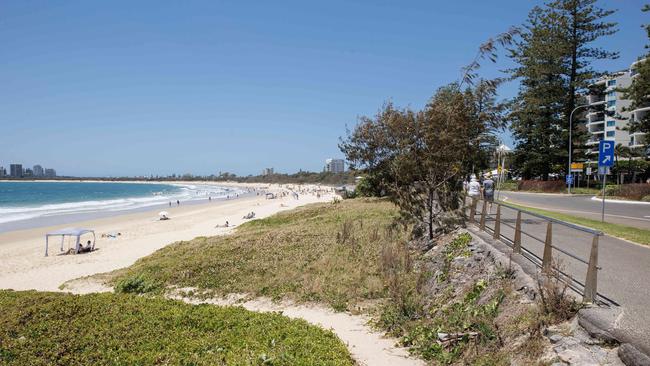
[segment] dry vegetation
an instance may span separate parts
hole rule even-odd
[[[469,234],[456,232],[439,238],[435,247],[420,246],[408,235],[413,229],[396,223],[398,215],[393,205],[383,200],[355,199],[332,204],[317,204],[246,224],[231,236],[198,239],[169,246],[138,262],[127,270],[114,273],[111,280],[118,292],[161,294],[176,288],[194,288],[194,296],[220,296],[235,293],[329,303],[334,309],[359,311],[360,306],[372,316],[376,326],[397,338],[415,354],[435,364],[476,364],[481,365],[536,364],[548,344],[543,335],[544,328],[574,315],[576,303],[567,303],[565,290],[557,280],[540,282],[542,295],[533,301],[513,288],[513,270],[497,265],[489,254],[474,243]]]
[[[335,204],[318,204],[279,214],[266,219],[252,221],[238,228],[234,235],[208,238],[203,237],[171,245],[141,260],[125,271],[118,272],[113,282],[118,292],[147,293],[161,293],[171,287],[192,288],[213,295],[243,293],[274,298],[289,297],[299,301],[324,301],[339,310],[352,309],[359,301],[384,297],[385,293],[379,266],[381,251],[384,242],[396,240],[404,234],[394,228],[393,223],[397,213],[390,203],[380,200],[351,200]]]

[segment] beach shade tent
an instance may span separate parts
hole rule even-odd
[[[56,237],[57,236],[61,236],[61,251],[63,251],[63,246],[65,237],[76,237],[75,248],[75,253],[78,253],[81,248],[80,237],[85,234],[92,233],[93,238],[92,243],[92,250],[94,250],[95,242],[95,234],[94,230],[87,229],[81,228],[66,228],[51,232],[46,234],[46,245],[45,256],[48,256],[49,238],[52,236]]]

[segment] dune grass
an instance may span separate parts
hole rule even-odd
[[[635,227],[600,221],[552,211],[515,204],[511,202],[507,202],[507,204],[516,207],[564,221],[598,230],[608,235],[620,238],[644,245],[650,245],[650,230],[647,230]]]
[[[261,365],[354,365],[345,345],[332,333],[300,320],[291,320],[277,313],[254,313],[239,307],[219,307],[207,305],[189,305],[177,301],[128,295],[98,294],[78,296],[58,293],[0,291],[0,365]]]
[[[264,219],[252,221],[239,227],[233,235],[207,238],[203,237],[170,245],[138,261],[128,269],[116,272],[112,282],[117,292],[146,293],[161,293],[172,287],[193,288],[211,295],[224,295],[232,293],[243,293],[274,298],[288,297],[300,301],[321,301],[330,304],[334,309],[344,310],[360,300],[382,298],[385,294],[379,263],[383,242],[397,240],[404,232],[393,227],[397,211],[390,202],[373,199],[355,199],[335,203],[310,205]]]

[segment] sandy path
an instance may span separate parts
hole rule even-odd
[[[364,316],[334,311],[324,306],[315,304],[296,304],[290,301],[275,302],[267,298],[257,298],[250,300],[246,300],[247,296],[239,294],[232,294],[226,298],[220,299],[197,299],[178,296],[170,297],[191,304],[208,304],[220,306],[241,306],[250,311],[263,312],[279,312],[292,319],[301,319],[313,324],[332,331],[345,344],[353,358],[359,365],[370,366],[423,366],[427,364],[423,361],[410,356],[406,348],[396,347],[397,339],[388,338],[383,334],[372,329],[368,324],[369,319]],[[107,287],[94,278],[85,278],[75,280],[66,284],[66,290],[76,294],[84,294],[96,292],[112,292],[113,288]]]
[[[300,305],[285,301],[280,303],[273,302],[269,299],[259,298],[239,303],[237,295],[227,299],[193,300],[185,298],[177,298],[192,304],[211,304],[223,306],[237,305],[251,311],[264,312],[279,312],[290,318],[302,319],[310,323],[332,331],[345,343],[352,356],[360,365],[375,366],[424,366],[426,362],[409,356],[407,349],[394,346],[398,340],[385,337],[382,333],[377,332],[367,325],[368,321],[366,317],[333,311],[328,308],[317,305]]]
[[[167,245],[180,240],[190,240],[198,236],[224,235],[233,229],[214,226],[224,224],[227,219],[231,225],[240,225],[243,221],[242,216],[254,210],[257,218],[261,218],[305,204],[331,200],[332,196],[326,195],[319,198],[307,193],[297,200],[290,197],[268,200],[263,195],[243,198],[227,201],[221,201],[168,208],[172,220],[162,221],[157,220],[157,210],[123,215],[64,225],[17,231],[0,234],[0,288],[20,290],[34,289],[44,291],[57,291],[60,284],[73,279],[99,273],[107,272],[132,265],[138,259],[144,257]],[[44,257],[45,243],[45,233],[58,229],[70,226],[92,228],[97,232],[96,251],[91,253],[76,255],[59,255],[60,239],[50,240],[49,257]],[[119,232],[123,234],[116,239],[102,238],[101,233]],[[278,186],[270,186],[269,191],[280,191]],[[63,247],[68,248],[67,241]]]

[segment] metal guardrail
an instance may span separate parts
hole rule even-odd
[[[597,292],[598,278],[598,257],[599,237],[604,234],[599,231],[569,223],[500,202],[493,202],[492,206],[496,206],[496,214],[488,214],[487,209],[488,204],[482,198],[470,204],[469,223],[476,223],[476,208],[479,201],[483,202],[478,225],[481,231],[491,231],[495,240],[501,240],[512,248],[513,252],[521,255],[545,271],[551,270],[553,259],[553,251],[559,252],[587,266],[586,279],[582,282],[557,268],[555,268],[562,276],[569,287],[573,290],[582,295],[585,302],[594,303],[600,299],[604,302],[617,305],[614,301]],[[553,224],[559,225],[586,233],[592,236],[592,240],[589,258],[584,259],[564,249],[553,245]],[[546,221],[546,237],[542,239],[522,230],[522,213]],[[522,234],[544,244],[543,254],[541,258],[532,251],[522,245]],[[510,225],[502,220],[501,213],[502,206],[511,209],[517,213],[515,226]],[[514,230],[514,238],[509,238],[501,234],[501,225],[506,226]],[[494,229],[485,226],[487,220],[494,221]]]

